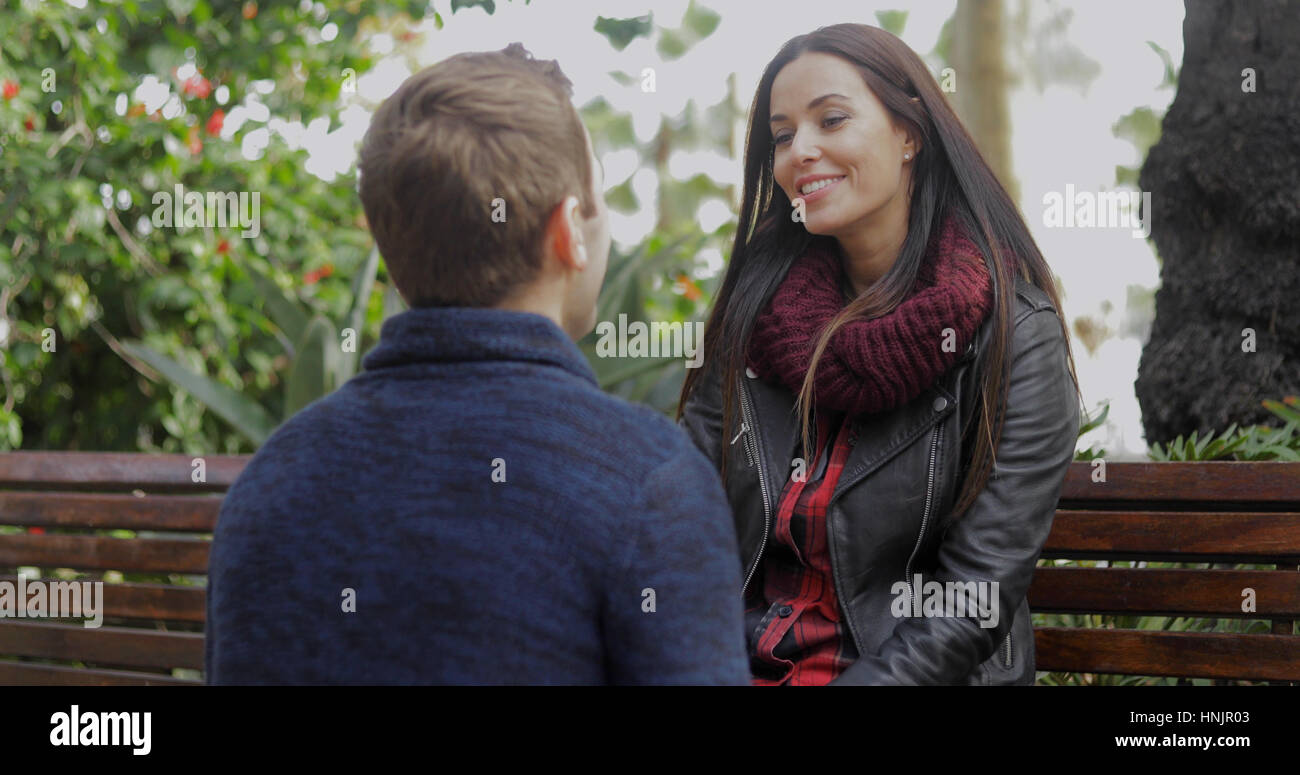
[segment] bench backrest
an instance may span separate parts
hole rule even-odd
[[[1300,638],[1293,634],[1300,605],[1300,463],[1109,463],[1100,482],[1093,463],[1075,462],[1067,475],[1055,521],[1028,596],[1034,613],[1270,620],[1269,632],[1177,632],[1095,627],[1036,627],[1037,669],[1041,671],[1292,681],[1300,680]],[[0,618],[0,684],[201,684],[208,548],[223,493],[246,464],[249,456],[211,456],[19,452],[0,455],[0,580],[15,583],[20,569],[43,580],[103,580],[103,625],[96,630],[74,620]],[[1055,567],[1058,560],[1264,565],[1256,569]],[[1253,590],[1254,612],[1242,611],[1245,589]],[[194,480],[201,459],[204,481]]]
[[[248,456],[206,456],[93,453],[18,452],[0,455],[0,582],[8,581],[16,591],[18,570],[47,583],[71,580],[103,581],[103,626],[87,629],[79,619],[0,618],[0,684],[201,684],[206,576],[210,541],[223,493],[248,460]]]
[[[1232,619],[1267,620],[1250,633],[1147,630],[1122,626],[1111,628],[1041,627],[1035,630],[1038,670],[1271,681],[1300,681],[1300,638],[1293,634],[1300,607],[1300,462],[1223,462],[1179,463],[1111,463],[1105,466],[1105,481],[1097,481],[1100,468],[1089,462],[1073,462],[1066,478],[1052,530],[1028,596],[1034,614],[1048,613],[1188,617],[1218,621],[1196,625],[1199,631]],[[1054,567],[1058,560],[1195,564],[1200,567]],[[1253,601],[1254,611],[1242,610]]]

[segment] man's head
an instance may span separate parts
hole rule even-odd
[[[376,111],[360,152],[360,193],[369,225],[395,285],[409,306],[509,307],[537,311],[552,317],[576,340],[595,324],[595,303],[604,274],[609,248],[608,218],[596,172],[598,166],[588,134],[571,102],[571,84],[554,61],[536,61],[518,42],[501,51],[455,55],[408,78]]]

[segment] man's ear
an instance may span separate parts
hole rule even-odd
[[[579,201],[576,196],[570,195],[554,208],[548,220],[545,237],[547,246],[565,267],[579,270],[584,269],[587,263],[587,254],[583,235]]]

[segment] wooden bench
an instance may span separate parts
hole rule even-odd
[[[45,582],[69,579],[122,581],[103,584],[103,623],[99,628],[86,628],[81,621],[0,617],[0,684],[120,685],[125,684],[201,684],[208,548],[223,494],[249,457],[203,456],[203,481],[196,482],[195,457],[184,455],[17,452],[0,455],[0,581],[16,582],[17,569],[35,567]]]
[[[1075,461],[1068,473],[1053,526],[1028,596],[1030,607],[1040,622],[1046,613],[1205,618],[1220,627],[1242,619],[1268,620],[1264,633],[1168,631],[1123,627],[1093,628],[1042,626],[1035,628],[1038,671],[1049,671],[1261,681],[1300,681],[1300,639],[1294,632],[1300,613],[1300,462],[1112,463],[1106,466],[1105,482],[1093,481],[1093,464]],[[1112,567],[1054,567],[1057,560],[1198,564],[1192,568]],[[1243,590],[1254,589],[1254,612],[1243,612]],[[1239,570],[1236,565],[1265,566]]]
[[[1030,605],[1040,620],[1054,615],[1165,616],[1270,620],[1269,633],[1175,632],[1119,628],[1040,626],[1035,630],[1039,671],[1300,682],[1300,638],[1294,634],[1300,599],[1300,463],[1109,463],[1105,482],[1093,482],[1093,464],[1076,461],[1068,473],[1053,528],[1029,594]],[[42,579],[104,579],[104,626],[90,630],[77,621],[0,618],[0,684],[201,684],[208,544],[223,493],[246,464],[248,456],[205,456],[206,482],[193,482],[193,456],[183,455],[18,452],[0,455],[0,581],[14,582],[19,568],[36,567]],[[1266,565],[1268,569],[1057,567],[1056,560]],[[1242,613],[1242,589],[1255,589],[1256,612]]]

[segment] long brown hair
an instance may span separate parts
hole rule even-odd
[[[773,140],[769,124],[771,84],[784,66],[806,52],[836,55],[854,66],[886,109],[921,141],[914,163],[906,238],[892,269],[837,314],[820,334],[797,403],[805,450],[809,447],[815,366],[833,335],[848,322],[887,315],[911,294],[927,245],[947,213],[955,214],[980,250],[990,273],[994,299],[992,332],[987,361],[983,364],[980,409],[970,419],[982,428],[970,453],[969,471],[952,513],[954,518],[963,514],[984,488],[995,463],[995,438],[1000,437],[1006,405],[1015,279],[1007,253],[1013,254],[1023,278],[1044,291],[1055,305],[1065,338],[1070,372],[1080,399],[1077,375],[1053,275],[1035,243],[1019,211],[978,150],[921,59],[897,37],[884,30],[862,24],[836,24],[788,40],[763,72],[751,108],[746,141],[743,197],[731,257],[706,326],[703,368],[690,370],[683,385],[678,412],[706,374],[721,379],[724,435],[734,422],[737,385],[755,320],[785,277],[795,258],[816,239],[835,249],[835,238],[810,234],[789,216],[793,205],[773,177]],[[721,472],[725,478],[729,445],[722,444]]]

